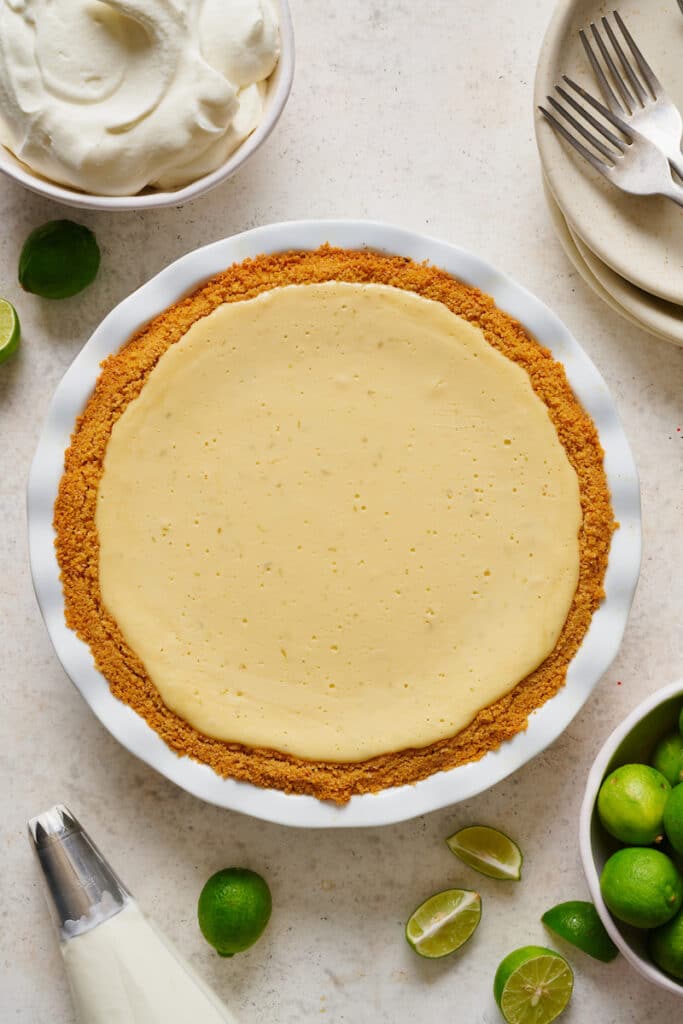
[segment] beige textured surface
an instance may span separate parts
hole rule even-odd
[[[105,252],[100,278],[82,297],[51,304],[19,292],[15,272],[21,242],[31,228],[65,211],[0,181],[0,293],[16,302],[24,327],[24,348],[14,363],[0,367],[0,532],[2,800],[0,895],[4,925],[0,939],[0,1020],[21,1024],[74,1024],[65,979],[25,835],[25,820],[60,799],[72,805],[139,899],[208,980],[234,1005],[242,1023],[403,1024],[423,1019],[453,1020],[454,1010],[469,1024],[500,1024],[490,989],[497,962],[515,945],[549,942],[538,917],[559,900],[587,897],[576,841],[578,810],[588,768],[605,736],[642,697],[682,674],[683,456],[683,352],[632,328],[598,301],[568,263],[554,235],[543,197],[532,129],[532,72],[550,6],[541,0],[491,0],[485,16],[475,0],[428,0],[417,17],[413,1],[386,5],[359,0],[325,6],[294,0],[299,65],[292,96],[276,134],[239,176],[191,207],[142,216],[75,216],[95,229]],[[28,468],[52,389],[92,329],[113,305],[169,261],[196,246],[258,223],[300,216],[369,216],[442,236],[489,259],[549,303],[577,336],[610,384],[640,468],[645,526],[642,576],[621,654],[578,717],[551,749],[492,790],[461,806],[393,827],[344,833],[302,832],[257,822],[198,802],[132,758],[105,732],[65,677],[53,654],[32,594],[25,541],[24,490]],[[211,871],[239,863],[264,872],[273,889],[274,913],[267,934],[250,953],[226,962],[211,953],[195,926],[195,899]],[[641,1024],[649,1019],[676,1020],[682,1004],[639,979],[622,960],[606,966],[577,953],[575,996],[562,1024]],[[403,924],[416,905],[433,892],[451,885],[480,886],[484,905],[482,923],[467,948],[442,962],[421,963],[404,943]],[[503,826],[524,846],[524,880],[514,887],[479,878],[457,863],[442,840],[456,828],[477,821]]]
[[[436,302],[387,286],[332,283],[276,289],[253,300],[219,306],[163,355],[141,392],[115,424],[107,448],[97,505],[101,597],[170,709],[200,731],[218,739],[266,747],[313,760],[352,761],[432,743],[456,733],[540,664],[556,644],[578,585],[580,507],[578,482],[546,409],[523,369],[490,346],[481,331]],[[486,640],[495,621],[495,644]]]

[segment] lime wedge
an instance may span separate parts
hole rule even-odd
[[[428,899],[415,910],[407,923],[405,932],[407,941],[418,954],[427,958],[440,958],[452,953],[464,944],[471,936],[478,926],[481,916],[481,898],[477,892],[460,889],[450,889],[438,893]]]
[[[527,946],[511,952],[499,965],[494,981],[494,996],[503,1015],[508,1024],[550,1024],[564,1011],[571,997],[573,986],[573,973],[567,961],[555,951],[543,947]]]
[[[586,901],[569,901],[557,905],[546,912],[541,919],[548,929],[594,958],[604,962],[612,961],[618,954],[618,950],[610,938],[593,904]]]
[[[18,316],[13,306],[6,300],[0,298],[0,363],[5,361],[18,349],[20,341],[20,324]]]
[[[449,849],[466,864],[488,877],[503,880],[520,880],[523,857],[521,851],[515,842],[502,832],[486,826],[471,826],[460,830],[445,840]]]

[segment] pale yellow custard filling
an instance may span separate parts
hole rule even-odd
[[[277,288],[254,299],[218,306],[164,353],[138,396],[115,423],[106,451],[97,507],[101,597],[168,707],[201,732],[222,740],[271,748],[304,758],[347,762],[428,744],[456,733],[540,664],[555,647],[578,584],[580,509],[578,482],[545,407],[522,368],[489,345],[481,331],[437,302],[389,286],[333,283]]]

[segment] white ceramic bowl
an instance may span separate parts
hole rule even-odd
[[[630,964],[644,977],[668,991],[683,997],[683,984],[666,975],[652,962],[647,953],[645,941],[646,933],[617,921],[610,913],[605,904],[600,891],[600,875],[606,861],[621,845],[604,830],[599,820],[596,807],[597,796],[604,777],[615,768],[628,763],[649,763],[657,742],[667,734],[677,730],[678,718],[683,702],[683,678],[649,696],[618,726],[605,742],[590,770],[580,816],[580,848],[584,870],[593,901],[612,940]]]
[[[28,522],[31,565],[36,593],[51,639],[65,669],[98,718],[125,747],[183,788],[210,802],[283,824],[311,827],[371,826],[399,821],[469,798],[505,778],[556,739],[583,705],[618,650],[639,574],[641,542],[639,485],[635,465],[608,389],[593,364],[559,319],[535,297],[483,261],[452,245],[393,227],[361,221],[303,221],[261,227],[196,250],[171,265],[121,303],[104,320],[71,365],[54,395],[31,469],[28,492]],[[343,808],[305,795],[293,795],[219,777],[209,767],[175,755],[137,713],[113,697],[103,676],[95,669],[89,648],[65,626],[63,597],[54,547],[53,507],[63,468],[63,456],[76,420],[94,386],[103,358],[120,348],[139,327],[206,280],[234,262],[266,252],[315,248],[326,242],[347,248],[368,248],[430,262],[492,295],[500,307],[516,318],[564,364],[570,383],[599,430],[616,519],[622,524],[613,538],[605,584],[606,597],[569,669],[567,686],[530,717],[529,728],[478,761],[436,774],[416,784],[353,797]]]
[[[73,207],[109,211],[144,210],[181,205],[204,194],[236,173],[266,140],[279,120],[290,93],[294,74],[295,54],[293,26],[288,0],[276,0],[280,14],[281,51],[277,66],[269,79],[263,116],[256,128],[238,147],[220,167],[177,190],[150,189],[132,196],[108,196],[85,192],[52,182],[32,172],[27,166],[16,159],[9,150],[0,145],[0,171],[35,193]]]

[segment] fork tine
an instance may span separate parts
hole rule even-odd
[[[585,127],[578,121],[552,96],[547,96],[548,101],[557,112],[588,142],[592,145],[609,161],[614,162],[615,158],[614,152],[610,150]]]
[[[563,75],[563,80],[587,102],[596,110],[600,113],[612,124],[631,140],[632,136],[628,124],[617,115],[610,110],[567,75]]]
[[[622,152],[624,152],[626,144],[620,139],[588,111],[584,108],[564,89],[557,84],[556,90],[564,100],[586,120],[606,139],[614,146]]]
[[[585,159],[593,166],[595,170],[607,177],[609,176],[609,167],[600,160],[591,152],[577,139],[547,110],[543,107],[539,105],[539,109],[552,128],[557,132]]]
[[[606,17],[602,17],[602,22],[603,26],[618,57],[623,69],[640,104],[644,107],[647,100],[647,95],[636,75],[617,38],[616,37],[612,28]]]
[[[652,70],[630,33],[617,10],[614,10],[614,16],[615,20],[634,57],[643,76],[652,94],[653,98],[657,98],[658,94],[663,91],[661,84],[657,77]],[[683,0],[679,0],[679,4],[683,12]]]
[[[586,35],[584,30],[580,30],[579,35],[588,59],[606,102],[614,113],[625,114],[626,112],[614,92],[609,83]]]
[[[597,26],[591,22],[591,31],[603,58],[621,95],[624,102],[630,113],[633,113],[635,109],[635,101],[617,68],[612,57],[607,48]]]

